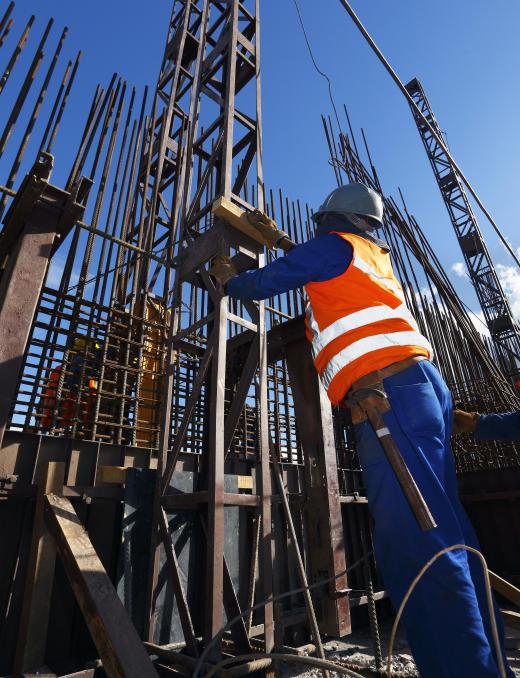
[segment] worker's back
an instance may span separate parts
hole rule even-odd
[[[308,337],[312,344],[315,365],[332,403],[337,404],[342,400],[352,384],[363,376],[392,364],[413,356],[432,357],[432,349],[426,338],[419,332],[416,322],[406,306],[402,289],[393,272],[389,252],[361,235],[337,232],[337,236],[350,243],[353,251],[352,261],[344,273],[337,277],[321,282],[312,282],[305,285],[309,300],[306,320]]]

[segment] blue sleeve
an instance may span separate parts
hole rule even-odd
[[[475,437],[479,439],[488,440],[497,440],[501,439],[506,440],[520,440],[520,410],[508,413],[480,415],[478,419],[475,431]]]
[[[227,293],[232,297],[243,300],[260,300],[301,287],[310,282],[321,282],[338,276],[346,271],[352,259],[352,246],[347,242],[333,233],[319,236],[291,249],[285,257],[278,258],[263,268],[247,271],[230,280],[227,285]]]

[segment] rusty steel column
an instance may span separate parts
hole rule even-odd
[[[338,472],[331,405],[320,383],[312,361],[309,342],[304,338],[285,345],[285,353],[295,407],[296,423],[304,454],[306,493],[306,511],[311,571],[311,582],[335,576],[345,571],[346,567],[345,543],[339,494]],[[351,626],[346,574],[332,581],[326,589],[318,589],[314,600],[320,631],[333,636],[343,636],[351,632]]]
[[[66,235],[76,220],[81,219],[84,209],[78,202],[78,186],[72,194],[49,184],[52,167],[52,156],[42,153],[23,183],[5,218],[5,225],[0,243],[0,264],[3,268],[0,280],[0,382],[2,386],[0,393],[0,447],[2,443],[12,402],[18,386],[18,377],[35,310],[51,256],[60,238]]]

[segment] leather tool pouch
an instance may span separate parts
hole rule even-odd
[[[376,410],[380,415],[390,410],[390,404],[382,382],[377,382],[368,386],[349,392],[347,397],[344,402],[345,406],[351,410],[352,423],[355,425],[363,422],[368,419],[367,410]]]

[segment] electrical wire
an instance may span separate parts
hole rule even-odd
[[[221,669],[228,665],[241,661],[251,661],[257,659],[270,658],[274,661],[278,660],[289,663],[298,663],[318,668],[329,669],[335,672],[356,678],[363,678],[362,675],[332,661],[318,658],[272,652],[274,653],[254,653],[236,656],[225,659],[213,666],[209,672],[203,678],[211,678]]]
[[[235,623],[247,615],[252,611],[266,606],[267,604],[276,602],[293,595],[301,593],[305,590],[311,590],[322,586],[341,577],[345,576],[368,558],[373,555],[373,549],[352,564],[343,571],[326,579],[319,580],[306,587],[300,587],[266,599],[244,610],[238,615],[232,619],[215,634],[204,649],[198,660],[197,664],[194,669],[193,678],[198,678],[204,659],[215,642],[221,638]]]
[[[332,83],[330,77],[318,67],[304,24],[298,0],[293,0],[299,19],[300,24],[310,57],[315,69],[321,77],[322,76],[327,82],[329,97],[331,102],[339,129],[341,130],[341,126],[337,110],[332,92]]]
[[[387,677],[391,678],[392,672],[391,659],[397,628],[404,609],[414,589],[426,572],[437,559],[448,552],[461,549],[477,555],[482,565],[484,575],[487,601],[489,610],[493,640],[501,678],[506,678],[506,673],[499,638],[494,608],[488,569],[486,561],[481,552],[474,548],[463,544],[456,544],[445,548],[435,554],[424,566],[415,578],[409,587],[401,603],[392,628],[389,644],[387,663]]]
[[[507,678],[502,651],[500,644],[487,563],[481,552],[474,548],[463,544],[456,544],[438,551],[422,568],[410,585],[399,607],[392,629],[389,644],[387,659],[387,678],[392,678],[392,654],[398,625],[405,607],[416,586],[435,561],[443,555],[454,550],[465,550],[477,556],[482,564],[493,639],[499,671],[501,678]],[[288,662],[308,664],[317,668],[330,669],[340,673],[358,678],[362,678],[360,675],[343,666],[331,661],[318,658],[274,653],[253,653],[228,658],[215,665],[203,678],[210,678],[225,666],[242,661],[247,661],[264,658],[270,658]],[[234,618],[213,637],[199,658],[193,673],[193,678],[197,678],[204,659],[212,644],[218,639],[237,621],[251,611],[264,606],[268,603],[302,591],[303,587],[277,596],[273,596],[245,610]],[[322,585],[347,573],[371,555],[372,551],[353,564],[343,572],[326,580],[321,580],[305,588],[311,589]]]

